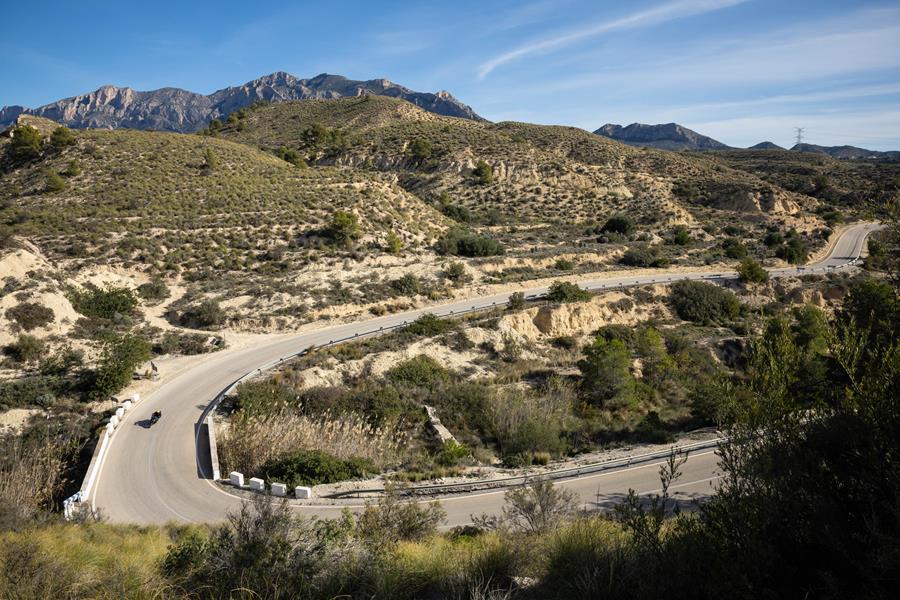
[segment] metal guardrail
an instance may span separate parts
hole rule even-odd
[[[510,487],[532,481],[568,479],[643,463],[669,456],[673,451],[680,454],[688,454],[692,451],[717,447],[727,438],[715,438],[715,439],[634,456],[618,458],[586,465],[533,474],[526,474],[473,482],[462,482],[447,484],[432,484],[402,488],[397,493],[405,496],[475,491]],[[372,494],[385,493],[386,487],[362,488],[338,491],[321,497],[335,499]]]

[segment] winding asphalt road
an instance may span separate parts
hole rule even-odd
[[[86,499],[112,521],[137,523],[192,522],[215,522],[238,507],[242,499],[209,480],[195,444],[195,425],[207,405],[232,382],[247,373],[283,357],[288,357],[310,346],[402,324],[428,312],[441,316],[507,302],[509,292],[292,335],[280,336],[250,348],[222,351],[166,382],[128,413],[114,434],[91,497]],[[632,487],[639,493],[655,492],[659,486],[658,468],[661,461],[652,462],[561,481],[557,484],[575,491],[585,505],[615,503]],[[875,224],[865,223],[845,228],[825,259],[805,267],[769,270],[772,277],[810,273],[821,273],[846,267],[860,256],[867,235],[879,227]],[[674,489],[681,499],[710,494],[716,478],[716,455],[710,449],[691,454]],[[504,504],[502,490],[446,498],[441,501],[448,513],[447,525],[467,524],[472,514],[498,513]],[[623,278],[611,273],[609,278],[579,281],[581,286],[593,290],[659,283],[683,279],[710,279],[735,277],[733,270],[714,273],[707,271],[647,274]],[[347,503],[336,506],[304,505],[295,507],[301,514],[335,517]],[[154,409],[163,411],[163,419],[150,430],[144,426]],[[530,296],[546,293],[546,286],[519,290]]]

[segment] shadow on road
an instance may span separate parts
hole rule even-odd
[[[134,425],[137,426],[141,427],[145,429],[150,429],[152,424],[150,419],[145,419],[141,420],[135,421]]]
[[[710,497],[712,493],[700,492],[680,492],[674,494],[669,500],[666,510],[671,511],[677,506],[680,511],[685,512],[696,510],[698,503]],[[610,512],[618,505],[623,503],[627,497],[627,493],[610,493],[608,494],[597,494],[594,499],[585,504],[586,508],[591,511]],[[640,497],[641,503],[647,508],[650,504],[650,499],[648,495],[642,494]]]

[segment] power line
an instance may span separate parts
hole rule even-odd
[[[796,135],[796,144],[799,145],[802,143],[803,133],[805,129],[806,128],[800,127],[795,127]]]

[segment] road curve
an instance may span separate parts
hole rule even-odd
[[[231,382],[260,367],[314,345],[401,324],[429,312],[440,316],[507,302],[510,292],[472,299],[277,338],[250,348],[220,352],[162,385],[128,413],[111,438],[109,451],[100,469],[92,497],[85,499],[112,521],[144,524],[170,522],[217,522],[239,505],[241,499],[203,477],[196,458],[195,425],[207,405]],[[577,493],[584,504],[615,502],[631,487],[640,493],[654,492],[659,486],[658,461],[558,482]],[[865,223],[845,228],[825,259],[802,268],[770,269],[772,277],[810,273],[822,273],[848,265],[861,255],[866,236],[879,227],[875,224]],[[716,457],[711,450],[694,453],[685,465],[676,490],[683,498],[709,493],[716,478]],[[498,513],[503,503],[502,491],[448,497],[442,501],[448,513],[448,525],[469,523],[471,514]],[[732,270],[714,273],[703,271],[616,277],[578,281],[587,289],[608,289],[621,285],[644,285],[682,279],[702,279],[736,276]],[[297,506],[302,515],[338,516],[343,506]],[[154,410],[162,410],[164,418],[150,430],[143,425]],[[519,290],[529,295],[540,295],[547,291],[546,286]]]

